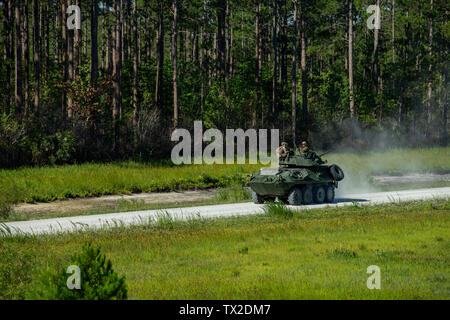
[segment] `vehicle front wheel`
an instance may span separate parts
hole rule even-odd
[[[263,198],[254,191],[252,191],[252,199],[255,204],[262,204],[263,202]]]
[[[290,192],[288,197],[288,201],[289,205],[300,205],[302,202],[302,192],[300,188],[294,187]]]

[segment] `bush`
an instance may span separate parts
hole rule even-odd
[[[12,204],[4,195],[0,194],[0,219],[7,219],[10,215],[12,211]]]
[[[27,286],[31,280],[32,260],[33,262],[31,255],[27,252],[15,248],[9,244],[0,242],[0,300],[24,299]]]
[[[69,289],[67,285],[68,279],[71,275],[66,268],[62,268],[58,271],[47,271],[43,273],[40,286],[33,294],[33,298],[55,300],[116,300],[127,299],[127,290],[124,277],[119,277],[112,267],[111,261],[106,259],[106,256],[101,253],[100,247],[94,247],[89,243],[84,245],[81,253],[71,258],[71,265],[80,267],[81,285],[81,289]]]
[[[23,143],[26,137],[26,133],[25,126],[21,124],[15,120],[12,114],[0,113],[0,166],[9,165],[18,161],[18,158],[20,158],[20,150]]]
[[[10,216],[13,211],[13,205],[19,202],[19,200],[22,195],[19,189],[14,181],[8,180],[0,184],[0,219],[6,219]]]
[[[31,145],[32,155],[34,163],[41,165],[49,164],[52,165],[66,163],[70,160],[75,150],[75,140],[73,134],[69,131],[65,131],[61,132],[58,132],[52,135],[44,136],[40,137],[40,139]]]

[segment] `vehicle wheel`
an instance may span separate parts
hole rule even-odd
[[[255,204],[262,204],[263,202],[263,200],[261,196],[256,193],[257,192],[252,191],[252,199]]]
[[[326,195],[325,190],[323,186],[315,186],[313,190],[313,199],[315,203],[320,204],[324,203]]]
[[[313,201],[313,195],[312,188],[310,187],[304,187],[302,191],[303,195],[303,204],[308,205],[312,203]]]
[[[334,164],[329,168],[331,175],[335,181],[340,181],[344,179],[344,173],[342,169],[338,166]]]
[[[325,201],[328,203],[333,203],[335,200],[335,188],[331,185],[326,188],[326,194]]]
[[[300,188],[294,187],[290,192],[288,197],[288,201],[289,205],[300,205],[302,202],[302,192]]]

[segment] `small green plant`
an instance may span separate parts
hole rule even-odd
[[[270,203],[266,203],[263,209],[266,215],[287,218],[292,218],[294,215],[294,211],[290,209],[286,208],[286,206],[285,205],[281,203],[269,202]]]
[[[248,247],[246,247],[239,250],[240,255],[241,254],[248,254],[249,250]]]
[[[380,259],[384,258],[385,256],[386,258],[386,253],[380,249],[376,249],[375,252],[376,257]]]
[[[67,273],[67,269],[63,268],[57,271],[48,271],[43,273],[41,280],[41,287],[34,292],[34,298],[54,300],[118,300],[127,299],[127,289],[125,281],[125,277],[121,277],[113,270],[111,261],[107,259],[101,252],[100,247],[95,247],[88,243],[83,246],[81,253],[71,258],[71,265],[79,268],[80,274],[80,288],[69,289],[68,280],[71,274]]]
[[[346,259],[351,258],[357,258],[358,256],[357,252],[343,248],[335,248],[329,255],[338,258],[342,258]]]
[[[175,225],[175,220],[172,216],[168,211],[160,211],[162,212],[158,212],[156,220],[155,226],[160,229],[170,230],[174,229]]]

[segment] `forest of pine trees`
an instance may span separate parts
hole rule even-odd
[[[450,31],[449,2],[445,0],[133,0],[7,0],[0,3],[0,167],[130,159],[145,160],[169,157],[171,146],[170,135],[174,128],[192,129],[194,120],[202,120],[205,128],[279,128],[281,139],[289,141],[307,139],[317,148],[351,147],[366,148],[392,146],[413,146],[448,145],[448,78]],[[378,5],[381,13],[381,29],[369,29],[366,22],[373,13],[366,12],[369,5]],[[74,13],[66,13],[71,4],[81,7],[81,29],[69,29],[66,22]]]

